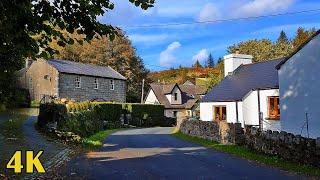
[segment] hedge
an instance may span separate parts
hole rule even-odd
[[[41,104],[39,108],[38,125],[43,128],[44,127],[49,123],[52,123],[57,122],[58,127],[61,127],[68,118],[68,115],[66,106],[63,104],[51,103],[47,103],[45,104]]]
[[[66,105],[62,104],[50,103],[40,105],[40,112],[38,120],[39,127],[45,127],[49,123],[57,122],[57,126],[58,130],[73,132],[83,137],[87,137],[103,129],[109,129],[118,128],[122,126],[121,117],[122,115],[125,119],[129,113],[131,117],[128,124],[140,127],[165,126],[171,126],[175,125],[175,119],[164,118],[164,106],[160,105],[140,104],[121,103],[99,102],[94,102],[84,101],[86,102],[75,103]]]

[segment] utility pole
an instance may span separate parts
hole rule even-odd
[[[144,100],[144,87],[145,79],[143,79],[142,82],[142,89],[141,100],[141,104],[143,104]]]

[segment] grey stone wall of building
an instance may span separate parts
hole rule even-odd
[[[246,128],[242,128],[240,123],[233,124],[233,123],[205,121],[186,119],[181,122],[179,129],[182,133],[197,137],[222,143],[223,144],[235,144],[247,147],[249,149],[265,154],[279,157],[283,159],[304,164],[320,167],[320,138],[316,139],[306,138],[299,135],[295,135],[286,132],[270,131],[261,131],[254,127],[246,126]]]
[[[106,101],[122,102],[126,102],[126,81],[122,80],[113,79],[98,77],[71,74],[61,73],[59,75],[59,97],[62,98],[73,99],[77,101],[81,101],[97,99],[102,99]],[[76,88],[75,84],[75,80],[77,76],[81,77],[81,88]],[[97,77],[99,86],[98,89],[94,89],[94,81]],[[111,80],[114,80],[114,90],[111,90]]]

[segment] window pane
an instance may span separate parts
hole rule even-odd
[[[220,111],[219,108],[220,110],[219,106],[214,107],[215,109],[215,120],[219,120],[220,115]]]
[[[227,117],[226,111],[226,107],[222,107],[222,120],[226,120],[226,115]]]

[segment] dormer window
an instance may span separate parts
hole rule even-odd
[[[174,100],[177,101],[178,99],[178,93],[174,93]]]

